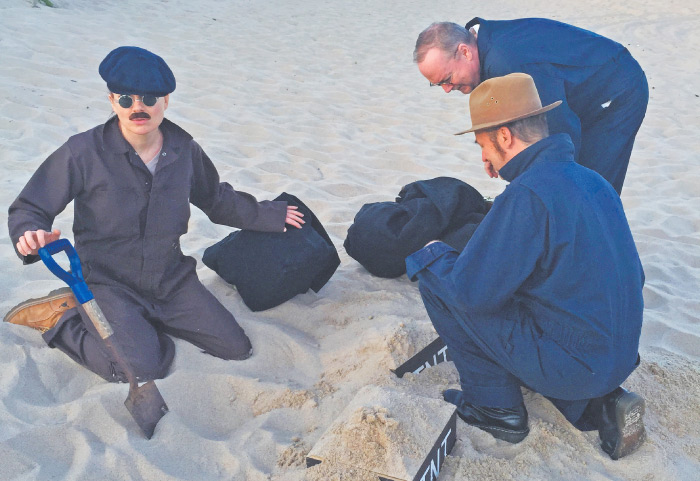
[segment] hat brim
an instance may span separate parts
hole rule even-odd
[[[558,100],[551,104],[531,112],[514,117],[487,123],[476,125],[467,130],[456,133],[453,135],[460,135],[503,125],[512,122],[520,120],[537,115],[547,112],[561,105],[562,101]]]

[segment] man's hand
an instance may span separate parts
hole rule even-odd
[[[60,238],[61,231],[55,228],[51,233],[40,229],[36,231],[26,231],[20,238],[16,245],[16,247],[19,253],[24,256],[37,255],[40,248]]]
[[[285,223],[296,227],[300,229],[305,222],[303,219],[304,214],[298,211],[298,206],[287,206],[287,215],[285,221]],[[283,231],[285,232],[287,231],[286,226]]]
[[[498,178],[499,176],[498,171],[496,171],[490,161],[484,161],[484,168],[488,176],[492,178]]]

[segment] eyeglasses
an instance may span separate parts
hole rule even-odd
[[[453,74],[452,72],[447,78],[447,79],[436,83],[430,82],[430,87],[435,87],[450,86],[454,89],[459,89],[468,84],[458,84],[451,81]],[[453,54],[453,59],[458,58],[459,54],[459,44],[457,48]]]
[[[435,83],[430,82],[430,87],[435,87],[450,86],[454,89],[458,89],[469,84],[464,84],[454,83],[450,80],[452,80],[452,75],[454,74],[450,74],[448,78],[445,80]]]
[[[445,85],[454,86],[459,84],[454,84],[449,81],[440,81],[442,82],[434,83],[430,82],[430,87],[440,87]]]
[[[133,105],[134,101],[139,100],[147,107],[151,107],[155,105],[159,98],[159,97],[152,95],[148,94],[142,95],[133,95],[123,94],[119,96],[118,101],[119,105],[123,108],[129,108]]]
[[[463,84],[453,83],[449,81],[440,81],[442,82],[434,83],[430,82],[430,87],[437,87],[435,86],[441,87],[446,85],[452,87],[452,89],[458,90],[465,86],[470,85],[468,84]]]

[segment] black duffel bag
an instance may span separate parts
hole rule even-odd
[[[393,278],[403,275],[406,271],[405,258],[423,247],[432,240],[441,240],[461,252],[488,210],[485,199],[475,188],[460,180],[448,177],[439,177],[433,179],[414,182],[403,187],[395,201],[365,204],[355,216],[354,223],[350,226],[344,245],[346,252],[372,274],[380,277]]]
[[[274,200],[285,201],[290,205],[297,206],[299,211],[304,214],[305,223],[301,229],[289,226],[284,233],[259,232],[244,230],[234,232],[205,250],[202,261],[229,283],[235,285],[244,303],[253,311],[265,310],[281,304],[299,294],[304,293],[311,289],[317,292],[326,284],[340,264],[340,258],[330,238],[320,222],[309,208],[295,196],[283,193]]]

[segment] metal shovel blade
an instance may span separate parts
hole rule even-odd
[[[148,440],[152,437],[156,426],[160,419],[168,412],[168,408],[161,394],[153,381],[149,381],[140,386],[131,385],[128,396],[124,404],[136,422]]]

